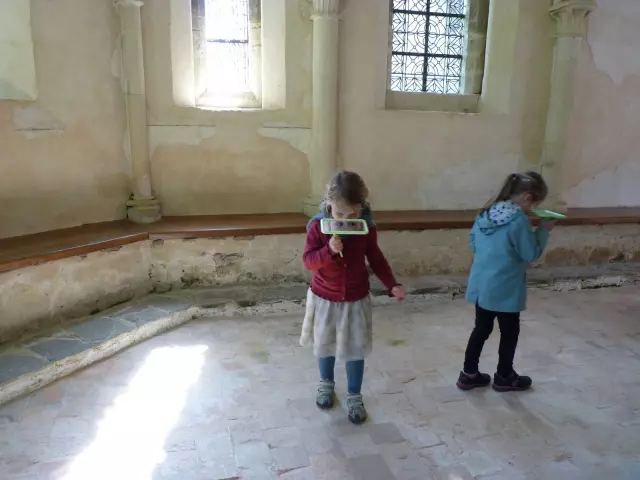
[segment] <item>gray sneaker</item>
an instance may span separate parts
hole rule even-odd
[[[363,399],[361,394],[349,394],[347,398],[348,417],[350,421],[354,424],[358,425],[364,423],[367,419],[367,413],[363,403]]]
[[[334,404],[334,388],[335,384],[334,382],[322,380],[319,385],[316,400],[316,404],[319,408],[324,409],[329,409],[333,408]]]

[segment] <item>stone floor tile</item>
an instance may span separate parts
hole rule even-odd
[[[406,442],[402,443],[383,445],[378,448],[382,456],[397,480],[432,480],[433,475],[432,472],[433,468],[429,464],[426,459],[420,456],[418,451],[414,450],[410,444]]]
[[[273,459],[268,445],[264,442],[251,442],[235,446],[235,454],[238,467],[244,470],[254,469],[258,469],[262,467],[273,463]]]
[[[185,476],[190,473],[199,469],[200,465],[198,454],[195,450],[184,450],[180,451],[174,451],[166,452],[164,460],[158,470],[161,478],[180,478],[180,475]]]
[[[0,355],[0,384],[34,371],[38,371],[49,363],[47,359],[35,355],[31,352],[22,350],[20,351],[9,351]]]
[[[334,480],[338,479],[343,480],[356,480],[350,461],[342,456],[340,456],[329,454],[312,456],[310,458],[314,474],[316,480]]]
[[[229,432],[234,445],[239,446],[244,444],[264,441],[265,437],[265,433],[261,423],[259,421],[251,420],[241,420],[232,422],[229,428]]]
[[[310,466],[310,462],[309,457],[303,447],[277,447],[270,450],[274,460],[278,471],[283,473],[292,470]]]
[[[351,465],[354,472],[354,475],[357,480],[391,480],[395,478],[382,456],[378,454],[358,457],[351,460]]]
[[[300,428],[300,436],[305,449],[309,454],[317,456],[320,455],[332,454],[342,456],[344,456],[339,443],[325,428]]]
[[[201,463],[199,471],[203,478],[211,480],[226,480],[238,477],[240,474],[240,470],[237,465],[236,460],[234,455],[230,455],[220,452],[210,451],[204,459],[200,451],[199,457]]]
[[[0,477],[4,480],[31,480],[64,475],[64,470],[93,440],[105,415],[113,416],[117,399],[129,392],[132,382],[157,382],[156,378],[137,378],[153,351],[168,347],[208,346],[196,383],[183,390],[165,389],[172,395],[170,416],[148,426],[151,431],[160,424],[165,460],[154,469],[153,480],[277,479],[294,480],[349,480],[386,474],[390,480],[466,480],[475,476],[483,480],[529,480],[553,478],[590,480],[639,478],[640,424],[636,416],[640,406],[640,328],[637,317],[640,306],[640,287],[566,293],[536,292],[530,296],[530,309],[523,317],[520,345],[516,356],[516,368],[534,378],[534,389],[524,393],[499,394],[490,389],[462,392],[454,387],[473,320],[472,307],[461,301],[435,299],[375,308],[374,352],[366,361],[365,400],[371,419],[362,427],[349,423],[344,406],[345,369],[336,369],[339,405],[327,412],[318,410],[314,402],[318,373],[313,353],[296,345],[301,318],[299,313],[195,321],[122,352],[0,409]],[[486,344],[480,366],[490,373],[496,364],[499,334],[497,328]],[[16,357],[11,365],[0,356],[0,376],[10,368],[30,368],[29,359],[38,359],[38,369],[44,360],[36,354]],[[142,319],[152,310],[165,316],[169,310],[139,304],[123,313]],[[147,400],[131,407],[126,420],[134,422],[148,410]],[[168,362],[165,370],[182,367],[187,375],[192,367]],[[70,342],[63,334],[48,340]],[[104,335],[97,332],[86,340]]]
[[[370,425],[367,431],[374,444],[378,445],[396,443],[404,441],[404,438],[395,424],[391,423],[386,423],[382,424]]]
[[[270,448],[289,447],[294,447],[303,446],[303,442],[300,434],[300,430],[296,427],[282,427],[284,428],[271,429],[264,432],[264,437],[267,443]]]
[[[133,329],[133,326],[108,317],[96,317],[91,318],[67,328],[66,330],[68,333],[76,336],[88,343],[95,345],[116,337]]]
[[[267,430],[293,426],[294,424],[291,413],[287,408],[278,408],[270,410],[266,409],[260,412],[259,416],[263,429]]]
[[[159,309],[169,313],[172,313],[184,310],[188,308],[193,304],[189,301],[183,298],[177,298],[165,296],[152,296],[147,298],[145,302],[147,307],[151,307]]]
[[[127,313],[121,316],[122,318],[135,324],[140,326],[167,316],[169,312],[152,307],[150,307],[143,310],[131,313]]]
[[[32,351],[52,362],[64,359],[92,348],[92,343],[76,338],[44,338],[35,341],[35,342],[29,346]]]
[[[452,467],[446,467],[435,470],[435,480],[476,480],[474,476],[465,468],[461,466],[454,466]]]
[[[339,437],[338,441],[344,454],[348,458],[353,458],[378,454],[378,450],[371,438],[367,433],[362,433],[360,434],[352,434]]]
[[[480,450],[466,452],[460,457],[463,464],[468,471],[474,476],[484,476],[499,473],[503,468],[486,453]]]
[[[315,480],[316,478],[313,471],[313,467],[302,468],[293,470],[285,473],[280,474],[279,479],[282,480]]]

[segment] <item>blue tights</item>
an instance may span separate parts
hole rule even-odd
[[[357,394],[361,393],[364,371],[364,360],[357,360],[346,362],[346,368],[348,388],[348,394]],[[323,358],[319,358],[318,362],[321,379],[325,380],[334,381],[334,377],[335,357],[327,357]]]

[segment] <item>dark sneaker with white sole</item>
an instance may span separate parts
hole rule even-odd
[[[514,371],[507,377],[502,377],[496,373],[494,376],[493,389],[499,392],[518,391],[524,391],[529,389],[532,384],[532,379],[527,376],[520,376]]]
[[[364,406],[363,399],[361,394],[349,394],[347,398],[348,419],[354,424],[359,425],[363,423],[367,420],[367,412]]]
[[[335,383],[330,381],[322,380],[319,384],[316,399],[316,404],[319,408],[324,410],[333,408],[334,404],[334,393]]]
[[[458,380],[456,384],[459,389],[464,390],[470,390],[476,388],[486,387],[491,384],[491,379],[490,375],[483,373],[479,372],[472,376],[465,373],[461,372]]]

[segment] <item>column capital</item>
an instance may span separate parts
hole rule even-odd
[[[340,0],[312,0],[312,19],[315,17],[337,17],[339,12]]]
[[[587,17],[596,7],[595,0],[553,0],[553,4],[549,10],[549,14],[556,21],[556,36],[561,37],[582,37],[586,35],[586,21]]]
[[[114,0],[114,4],[118,7],[137,7],[139,8],[143,6],[144,2],[140,0]]]

